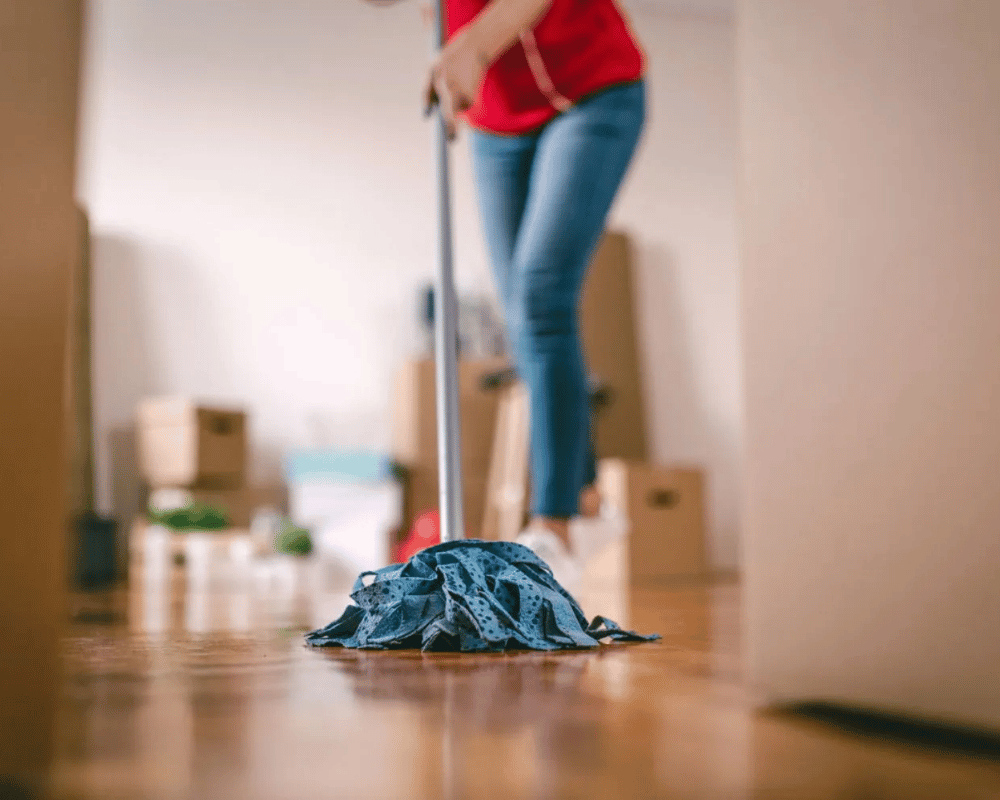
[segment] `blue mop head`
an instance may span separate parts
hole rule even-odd
[[[419,649],[430,651],[493,652],[522,649],[549,651],[597,647],[602,639],[638,642],[658,640],[659,635],[642,635],[621,629],[616,623],[599,616],[588,622],[577,602],[557,583],[548,566],[529,549],[516,543],[461,540],[441,543],[417,553],[407,562],[360,575],[350,596],[355,601],[338,620],[305,636],[311,646],[335,646],[360,649]]]

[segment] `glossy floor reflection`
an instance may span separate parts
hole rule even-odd
[[[580,598],[587,615],[603,613],[634,629],[662,633],[661,643],[607,647],[588,653],[464,656],[307,649],[301,633],[338,615],[348,600],[342,579],[292,562],[274,566],[281,580],[249,576],[191,586],[179,571],[150,572],[128,592],[77,598],[74,624],[66,644],[68,671],[64,693],[57,796],[66,800],[166,799],[275,800],[398,798],[712,798],[881,798],[953,800],[1000,798],[1000,764],[993,760],[845,734],[817,721],[751,713],[741,685],[738,648],[739,588],[732,582],[623,591],[609,584],[590,587]]]

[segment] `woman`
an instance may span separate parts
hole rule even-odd
[[[438,101],[453,138],[460,118],[470,126],[474,171],[485,235],[517,370],[529,393],[531,427],[532,522],[518,539],[544,559],[564,586],[574,586],[587,551],[622,531],[622,523],[600,509],[591,439],[588,383],[578,328],[579,299],[589,263],[603,233],[607,214],[636,149],[645,119],[644,55],[615,0],[445,0],[448,41],[431,69],[427,92],[428,107]]]

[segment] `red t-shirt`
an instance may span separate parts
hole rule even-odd
[[[463,117],[474,127],[497,133],[518,134],[537,128],[585,96],[606,87],[639,79],[644,71],[644,54],[614,0],[553,0],[552,5],[536,25],[487,69],[477,102]],[[473,20],[488,4],[488,0],[447,0],[448,31],[449,37]]]

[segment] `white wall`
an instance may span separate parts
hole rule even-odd
[[[740,486],[739,466],[742,456],[742,396],[735,194],[736,152],[734,29],[730,17],[714,12],[666,13],[637,1],[634,22],[649,54],[650,120],[641,151],[619,199],[612,221],[634,235],[638,265],[637,303],[640,317],[651,442],[655,458],[703,464],[708,470],[713,561],[721,568],[734,568],[739,564]]]
[[[996,682],[1000,653],[1000,594],[996,577],[1000,556],[1000,498],[996,477],[1000,443],[1000,269],[1000,111],[1000,6],[993,0],[888,0],[865,8],[838,0],[746,0],[741,10],[741,93],[745,187],[745,272],[747,420],[746,617],[750,674],[766,699],[836,701],[1000,729],[1000,697]]]
[[[283,448],[315,441],[318,418],[334,443],[386,446],[391,373],[412,346],[417,286],[433,275],[435,251],[430,127],[421,119],[419,94],[429,49],[414,3],[380,11],[358,2],[280,2],[203,3],[192,0],[98,0],[92,4],[81,183],[95,228],[96,404],[102,499],[105,507],[122,494],[111,474],[114,461],[128,491],[127,443],[117,442],[138,397],[147,392],[176,392],[249,403],[253,413],[257,479],[277,478]],[[733,567],[737,559],[737,464],[740,446],[735,226],[732,181],[735,148],[732,27],[725,15],[674,15],[642,4],[635,21],[651,55],[651,127],[612,220],[636,236],[640,307],[653,451],[660,460],[693,460],[709,467],[713,484],[714,550],[720,567]],[[462,285],[490,287],[464,142],[455,149],[457,255]]]

